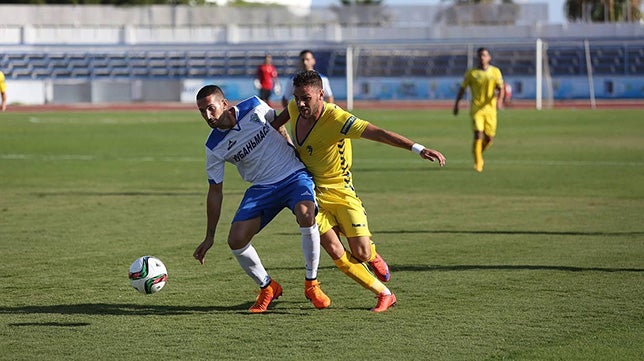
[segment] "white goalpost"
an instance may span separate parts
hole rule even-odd
[[[345,47],[346,101],[346,109],[350,111],[354,108],[356,95],[362,94],[363,87],[356,88],[359,75],[365,72],[364,66],[381,67],[385,69],[399,69],[413,63],[404,59],[406,53],[411,58],[415,57],[420,58],[427,57],[427,66],[445,66],[445,58],[453,57],[446,61],[457,66],[463,67],[462,72],[475,66],[475,44],[470,42],[461,43],[421,44],[350,44]],[[510,61],[522,64],[524,73],[517,73],[524,77],[529,77],[529,71],[534,69],[534,93],[535,106],[537,110],[552,108],[554,104],[554,86],[550,68],[547,42],[540,38],[533,42],[511,43],[505,42],[494,43],[490,46],[497,46],[510,56],[517,57]],[[427,72],[419,76],[428,78],[428,82],[439,77],[445,77],[444,73],[431,73]],[[592,73],[589,73],[589,84],[591,88],[591,101],[594,105],[594,93],[592,89]],[[371,57],[376,57],[372,65],[365,65]],[[414,69],[424,65],[417,60]],[[408,70],[403,76],[410,77],[412,73]],[[516,70],[508,74],[517,77]],[[526,90],[531,91],[532,84],[528,84]],[[456,78],[451,72],[447,77]],[[382,61],[390,56],[394,59]],[[517,50],[507,50],[515,46]],[[524,65],[527,60],[529,65]],[[591,57],[587,56],[588,62]],[[452,63],[457,61],[463,63]]]
[[[542,63],[543,41],[540,39],[536,39],[536,49],[535,60],[536,64],[535,75],[536,88],[535,99],[535,106],[537,110],[542,110],[542,81],[543,77],[542,75],[543,67]]]
[[[584,40],[584,46],[586,62],[589,91],[591,108],[596,110],[596,104],[594,84],[593,76],[592,63],[590,53],[590,48],[588,40]]]
[[[346,49],[346,85],[347,99],[346,110],[351,111],[353,110],[354,80],[354,68],[353,63],[354,59],[353,52],[353,48],[350,44]]]
[[[540,38],[536,40],[535,47],[535,84],[536,88],[535,97],[535,108],[540,111],[544,106],[544,98],[543,93],[544,87],[546,92],[545,97],[546,102],[545,105],[546,108],[552,108],[554,101],[554,96],[552,80],[550,72],[548,57],[548,44]]]

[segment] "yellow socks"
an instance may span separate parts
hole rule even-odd
[[[367,259],[367,262],[371,262],[375,259],[377,254],[376,251],[376,247],[374,243],[370,239],[370,248],[371,252],[370,253],[370,257],[368,261]]]
[[[482,172],[484,163],[482,155],[483,148],[482,143],[482,139],[475,139],[473,145],[473,152],[475,164],[474,167],[476,171],[481,172]]]
[[[340,258],[333,261],[340,270],[365,288],[370,290],[376,294],[379,294],[388,288],[374,276],[367,268],[364,264],[354,259],[347,250]],[[372,243],[372,251],[375,247]]]

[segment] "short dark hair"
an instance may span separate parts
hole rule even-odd
[[[310,53],[314,58],[314,55],[312,51],[308,49],[306,49],[302,50],[299,54],[299,57],[301,57],[308,53]]]
[[[477,49],[477,54],[479,54],[484,51],[487,51],[490,56],[491,54],[491,53],[488,48],[484,47],[481,47]]]
[[[293,80],[293,87],[309,86],[313,86],[322,89],[323,87],[322,79],[320,75],[317,71],[313,70],[308,70],[297,73]]]
[[[223,98],[224,98],[224,94],[222,89],[219,87],[215,85],[206,85],[200,89],[196,96],[196,100],[198,100],[209,96],[215,94],[215,95],[219,95]]]

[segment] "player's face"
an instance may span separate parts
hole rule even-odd
[[[489,64],[491,60],[491,57],[488,51],[486,50],[484,50],[478,53],[479,64],[481,68],[486,68]]]
[[[318,118],[322,110],[324,93],[322,89],[316,86],[307,85],[294,88],[294,99],[300,113],[301,118],[309,120],[314,120]]]
[[[233,107],[228,108],[227,100],[214,94],[197,100],[197,105],[200,112],[205,121],[211,128],[228,129],[233,127],[236,122],[235,111]]]
[[[301,62],[304,70],[313,70],[316,63],[315,59],[311,53],[306,53],[300,57]]]

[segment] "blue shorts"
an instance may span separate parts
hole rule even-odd
[[[296,203],[307,200],[315,203],[315,195],[313,179],[309,173],[304,169],[293,173],[281,181],[268,185],[254,185],[247,189],[232,222],[250,220],[261,216],[261,221],[260,230],[266,226],[283,208],[288,207],[293,213]],[[316,204],[316,215],[318,209]]]

